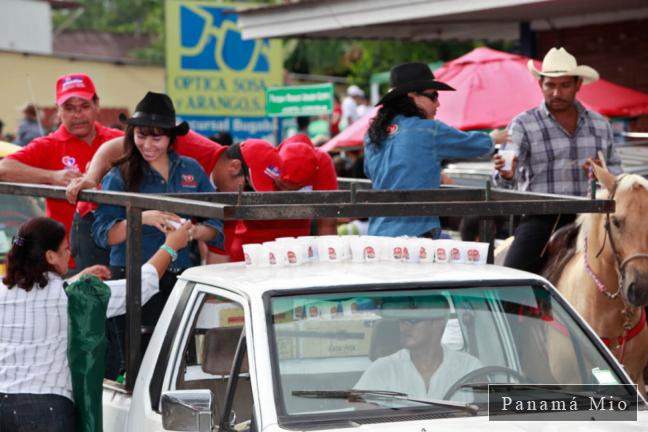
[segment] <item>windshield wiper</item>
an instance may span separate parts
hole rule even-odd
[[[366,390],[353,389],[349,390],[295,390],[291,392],[293,396],[308,398],[317,398],[346,399],[352,402],[357,401],[365,401],[370,402],[370,398],[379,398],[412,402],[429,405],[456,408],[467,412],[473,415],[477,414],[479,409],[478,406],[464,402],[431,399],[427,400],[411,398],[405,393],[382,390]]]

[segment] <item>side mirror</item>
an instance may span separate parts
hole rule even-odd
[[[203,432],[212,432],[214,419],[218,417],[214,414],[219,411],[217,402],[215,397],[211,390],[203,389],[198,390],[189,390],[171,391],[163,393],[161,398],[162,418],[162,422],[164,430],[180,431]]]

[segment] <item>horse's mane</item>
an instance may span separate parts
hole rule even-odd
[[[584,242],[594,222],[604,215],[600,213],[584,213],[577,216],[576,223],[579,227],[579,232],[577,240],[577,251],[584,251]],[[648,180],[641,176],[634,174],[627,174],[620,178],[617,188],[617,193],[623,192],[629,190],[636,182],[648,190]],[[607,199],[610,193],[604,188],[600,188],[597,192],[596,197],[598,199]]]

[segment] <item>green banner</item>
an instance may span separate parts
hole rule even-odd
[[[313,116],[332,113],[333,107],[333,94],[334,90],[332,82],[324,84],[286,87],[271,87],[266,89],[266,114],[269,116],[284,117]]]

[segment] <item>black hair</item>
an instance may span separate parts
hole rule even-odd
[[[389,135],[388,128],[392,123],[393,119],[398,115],[402,115],[406,117],[415,117],[424,118],[426,117],[423,112],[407,94],[396,97],[383,104],[374,118],[371,123],[368,131],[368,135],[371,143],[379,147]]]
[[[125,132],[124,139],[124,155],[113,164],[118,167],[124,181],[125,191],[132,192],[139,192],[140,187],[145,171],[147,164],[136,145],[134,138],[134,133],[135,127],[138,127],[141,133],[145,136],[168,136],[170,139],[168,150],[170,151],[175,141],[176,137],[173,129],[164,129],[158,128],[128,125]]]
[[[36,283],[41,289],[48,284],[47,271],[54,271],[53,267],[47,262],[46,255],[47,250],[58,251],[66,236],[66,231],[64,225],[57,221],[46,217],[37,217],[29,220],[21,226],[13,240],[13,244],[6,257],[6,276],[1,280],[10,290],[14,285],[29,292]]]
[[[210,137],[209,139],[215,142],[224,146],[229,146],[233,144],[233,138],[231,134],[229,132],[225,131],[220,131]]]

